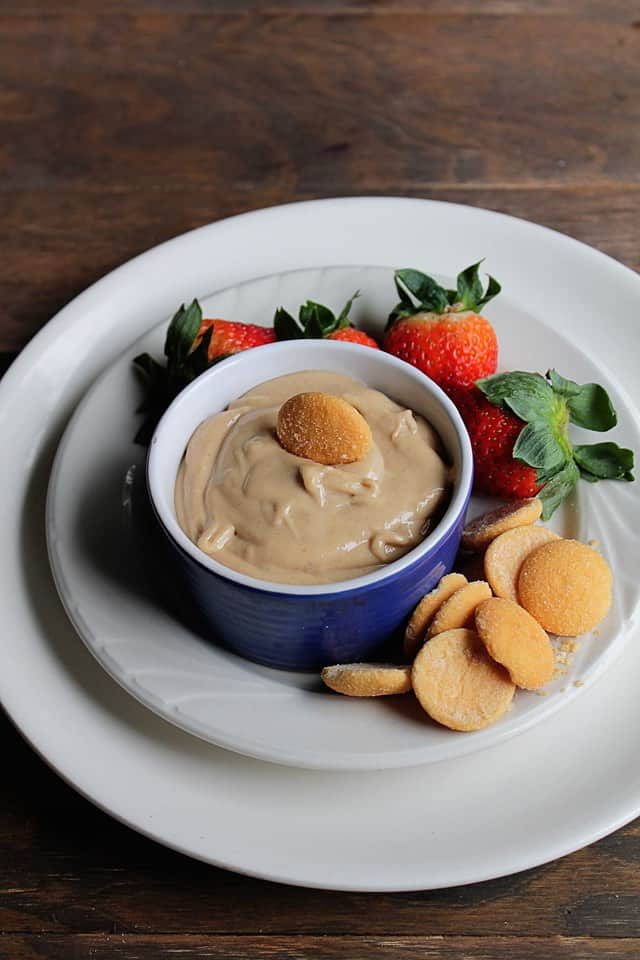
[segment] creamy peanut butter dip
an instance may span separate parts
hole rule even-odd
[[[356,577],[373,571],[405,554],[426,536],[449,496],[450,470],[442,458],[439,437],[431,426],[421,417],[378,392],[345,375],[321,371],[306,371],[266,381],[203,422],[190,438],[176,481],[175,504],[178,521],[189,538],[206,554],[234,570],[268,581],[295,584],[318,584]],[[358,461],[331,467],[286,452],[276,439],[277,412],[284,401],[306,390],[342,396],[360,412],[370,426],[373,441],[366,455]]]

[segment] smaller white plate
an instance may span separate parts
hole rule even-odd
[[[640,565],[640,542],[634,534],[636,507],[630,485],[613,483],[582,487],[572,502],[557,513],[553,525],[562,535],[594,540],[617,572],[614,607],[595,635],[583,638],[564,675],[551,682],[543,696],[519,691],[509,714],[493,727],[471,734],[454,733],[431,722],[411,696],[362,701],[337,696],[323,689],[318,676],[270,670],[235,656],[177,619],[158,592],[144,492],[144,451],[131,442],[138,421],[134,414],[141,395],[130,361],[139,351],[161,356],[166,323],[162,323],[125,353],[92,387],[71,420],[60,447],[49,488],[47,526],[49,550],[57,586],[70,618],[90,650],[113,677],[151,710],[198,737],[248,756],[296,766],[329,770],[381,769],[444,760],[478,750],[519,733],[558,710],[598,676],[621,650],[640,593],[633,573]],[[307,296],[338,308],[358,288],[363,294],[354,311],[356,322],[379,335],[394,300],[390,268],[342,267],[295,271],[245,283],[203,300],[204,314],[267,324],[281,302],[293,311]],[[580,381],[599,380],[610,390],[620,414],[616,440],[639,450],[640,435],[631,412],[590,360],[551,329],[503,296],[489,310],[501,344],[501,367],[546,370],[550,356],[559,371]]]

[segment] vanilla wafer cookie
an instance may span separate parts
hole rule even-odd
[[[557,534],[545,527],[536,525],[518,527],[501,534],[489,544],[484,557],[485,576],[496,596],[518,602],[517,586],[518,578],[523,561],[531,552],[549,541],[559,539]]]
[[[566,636],[577,636],[594,628],[604,617],[610,608],[612,597],[612,573],[607,563],[601,555],[587,545],[575,540],[556,540],[540,547],[528,556],[522,564],[518,580],[518,596],[523,607],[549,632]]]
[[[445,601],[437,611],[428,630],[427,637],[430,638],[449,630],[466,627],[473,627],[475,609],[478,604],[492,595],[489,585],[484,581],[473,581],[462,586]]]
[[[307,392],[295,395],[284,402],[278,413],[276,431],[281,446],[290,453],[322,464],[333,465],[353,462],[361,459],[370,449],[372,438],[370,427],[360,412],[343,398],[329,394],[317,392]]]
[[[466,577],[459,573],[450,573],[441,578],[437,586],[423,597],[413,611],[405,632],[403,648],[406,660],[412,660],[425,639],[427,630],[435,614],[440,607],[450,596],[467,583]]]
[[[415,659],[412,671],[413,689],[422,707],[434,720],[454,730],[463,731],[479,730],[498,720],[509,708],[516,688],[506,670],[490,658],[475,630],[461,628],[440,633],[422,647]]]
[[[376,663],[353,663],[328,666],[321,671],[321,678],[326,685],[336,692],[354,697],[373,697],[406,693],[411,689],[411,667]]]
[[[536,498],[507,503],[498,508],[472,520],[465,526],[461,540],[461,545],[463,549],[476,552],[482,551],[499,535],[511,529],[534,523],[538,520],[542,512],[542,502]]]
[[[476,629],[490,656],[505,667],[516,686],[530,690],[539,689],[551,680],[554,672],[554,653],[549,637],[537,621],[518,604],[508,599],[493,597],[479,604],[475,612]]]

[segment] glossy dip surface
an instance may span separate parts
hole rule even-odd
[[[434,429],[422,418],[384,395],[343,374],[311,370],[282,376],[259,385],[200,424],[189,441],[175,484],[176,517],[187,536],[205,553],[233,569],[268,581],[295,584],[322,584],[356,577],[373,571],[405,554],[424,538],[441,514],[449,495],[449,468],[442,455],[442,445]],[[373,442],[367,454],[357,462],[330,467],[286,452],[279,443],[275,432],[278,409],[287,398],[309,390],[342,396],[362,414],[371,428]]]

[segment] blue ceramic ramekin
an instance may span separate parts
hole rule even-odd
[[[457,551],[472,486],[472,454],[468,435],[454,404],[430,379],[405,362],[373,348],[323,340],[274,343],[233,356],[201,375],[175,399],[160,421],[151,442],[147,464],[147,481],[152,506],[166,539],[165,562],[170,565],[167,581],[173,585],[179,605],[196,612],[213,638],[244,657],[272,667],[297,670],[313,669],[332,663],[357,661],[370,657],[405,620],[416,603],[451,568]],[[199,423],[253,387],[271,378],[308,369],[325,370],[349,374],[427,418],[439,433],[453,465],[454,481],[450,503],[440,522],[421,544],[399,559],[366,576],[328,584],[305,586],[274,583],[243,575],[208,557],[193,544],[178,525],[174,507],[174,488],[177,472],[189,438]]]

